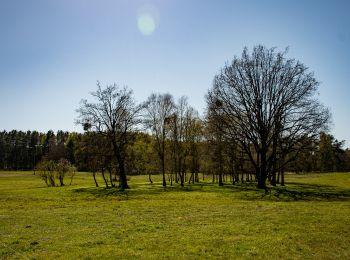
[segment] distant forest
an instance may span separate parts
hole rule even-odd
[[[0,132],[0,170],[34,170],[36,165],[43,159],[57,161],[62,158],[66,159],[80,171],[99,172],[108,168],[108,161],[112,160],[112,155],[101,136],[97,142],[97,135],[91,132],[81,133],[71,133],[62,131],[42,133],[35,131],[24,132],[14,130],[9,132],[4,131]],[[350,149],[343,149],[343,142],[339,142],[331,134],[321,133],[319,140],[307,144],[310,149],[300,153],[293,161],[286,165],[285,171],[298,173],[321,172],[350,171]],[[214,175],[214,179],[218,180],[217,144],[204,136],[205,132],[203,130],[199,132],[204,135],[198,136],[196,143],[188,140],[182,142],[181,172],[188,173],[187,180],[192,181],[192,178],[200,178],[198,174]],[[149,174],[161,174],[161,166],[159,162],[159,156],[155,147],[157,143],[155,137],[148,133],[142,132],[129,133],[131,141],[127,149],[126,162],[126,170],[128,175]],[[249,173],[254,174],[254,168],[245,154],[238,150],[234,150],[227,144],[222,151],[222,173],[234,177],[236,181],[240,181],[242,174]],[[175,178],[179,166],[174,153],[174,141],[170,138],[165,141],[165,159],[166,173],[173,176],[174,182],[179,180]],[[244,181],[250,175],[244,175]]]
[[[108,161],[112,155],[107,152],[107,148],[101,139],[95,143],[90,140],[96,138],[95,133],[71,133],[62,131],[42,133],[31,131],[26,132],[13,130],[9,132],[4,131],[0,132],[0,170],[33,170],[38,162],[44,159],[57,161],[63,157],[76,166],[79,171],[101,171],[103,167],[103,161]],[[285,167],[285,171],[298,173],[317,172],[350,171],[350,149],[343,149],[343,142],[337,140],[331,135],[322,132],[319,139],[309,144],[310,150],[300,153],[298,157]],[[127,150],[126,168],[129,175],[142,174],[157,174],[161,172],[156,146],[156,138],[150,134],[142,132],[129,133],[133,138]],[[193,144],[189,140],[183,143],[182,171],[192,173],[216,174],[217,168],[215,143],[203,137]],[[223,172],[228,175],[234,175],[238,180],[240,174],[252,172],[253,168],[248,159],[241,151],[235,150],[234,152],[228,144],[223,148]],[[177,172],[173,149],[174,144],[170,137],[166,142],[166,172],[173,175]],[[232,154],[238,155],[240,163],[232,166]]]

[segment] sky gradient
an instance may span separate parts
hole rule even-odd
[[[259,44],[283,50],[289,46],[288,57],[298,59],[313,71],[317,80],[321,82],[319,89],[319,98],[333,113],[333,123],[331,132],[338,140],[346,140],[346,146],[350,147],[349,99],[350,95],[350,15],[350,1],[300,1],[168,0],[149,1],[115,0],[22,0],[0,1],[0,130],[33,130],[44,131],[53,130],[82,131],[81,127],[74,124],[77,109],[82,98],[89,98],[89,93],[95,90],[97,79],[104,85],[115,83],[128,86],[133,89],[137,101],[142,102],[153,92],[170,92],[176,99],[183,95],[188,96],[190,104],[203,114],[205,107],[204,95],[211,86],[214,75],[235,56],[240,56],[244,47],[250,48]]]

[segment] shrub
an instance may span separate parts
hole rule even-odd
[[[40,177],[43,179],[48,187],[52,186],[56,186],[55,180],[56,164],[54,161],[50,160],[44,159],[37,165],[38,172]]]
[[[67,174],[70,174],[70,184],[72,183],[76,170],[76,168],[66,159],[62,158],[57,162],[50,160],[44,159],[39,163],[37,167],[38,169],[39,175],[44,181],[48,187],[56,186],[56,180],[57,180],[60,186],[64,186],[64,179]]]

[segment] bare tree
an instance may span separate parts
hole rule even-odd
[[[302,148],[303,139],[317,137],[320,131],[326,127],[330,117],[329,111],[316,98],[317,88],[319,84],[314,77],[313,73],[308,71],[307,67],[298,61],[286,58],[286,52],[276,52],[275,48],[269,49],[263,46],[256,46],[250,55],[245,47],[241,58],[235,57],[231,64],[226,64],[214,80],[213,87],[209,92],[207,96],[208,107],[212,108],[217,117],[221,118],[224,133],[236,141],[248,156],[255,169],[259,188],[265,188],[267,176],[277,170],[276,163],[278,147],[283,146],[283,157],[292,150],[297,155],[297,150]]]
[[[132,91],[127,87],[120,88],[116,84],[108,85],[103,89],[98,81],[97,86],[97,91],[90,93],[95,99],[96,103],[90,103],[86,100],[82,100],[80,108],[76,111],[80,114],[77,120],[77,124],[83,124],[84,128],[93,130],[107,137],[111,145],[116,164],[118,168],[119,178],[119,188],[124,189],[130,188],[128,187],[125,169],[125,163],[126,149],[129,139],[130,133],[138,123],[138,115],[141,109],[141,106],[137,106],[134,100]]]
[[[174,104],[173,97],[169,94],[151,94],[148,99],[145,105],[145,109],[144,122],[147,128],[150,129],[156,140],[156,148],[161,165],[161,169],[163,177],[163,186],[166,187],[165,168],[165,141],[167,136],[168,130],[168,125],[171,119],[172,114],[175,106]]]
[[[198,145],[201,140],[202,132],[202,125],[198,113],[195,109],[188,105],[187,98],[188,97],[182,96],[175,105],[173,113],[169,119],[169,138],[171,146],[172,173],[175,173],[175,179],[176,183],[180,180],[181,187],[182,185],[183,187],[186,177],[188,167],[191,172],[190,181],[194,182],[198,180],[199,162],[199,156]],[[172,175],[170,179],[172,180]]]
[[[223,186],[223,177],[222,179],[224,168],[224,152],[225,142],[224,138],[225,138],[223,131],[223,122],[222,117],[217,116],[217,111],[213,111],[213,105],[207,110],[206,121],[206,134],[207,150],[207,154],[210,159],[210,164],[209,170],[213,176],[213,183],[217,176],[219,186]]]
[[[184,186],[185,178],[186,164],[185,166],[186,160],[186,151],[184,143],[185,138],[186,122],[186,112],[189,107],[187,97],[181,96],[178,101],[174,108],[174,111],[171,117],[170,124],[170,132],[171,130],[170,138],[172,146],[172,151],[173,171],[175,174],[175,180],[177,184],[179,179],[181,186]]]
[[[186,110],[185,125],[185,134],[184,139],[186,146],[186,155],[188,160],[188,164],[191,172],[191,175],[189,179],[189,183],[191,182],[199,181],[198,175],[199,171],[199,155],[198,146],[201,140],[202,136],[202,123],[196,110],[190,106]]]

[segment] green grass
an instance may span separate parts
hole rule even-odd
[[[94,188],[92,176],[86,173],[78,173],[72,186],[47,188],[42,180],[30,172],[0,172],[0,259],[104,259],[108,258],[119,259],[196,259],[200,258],[219,259],[350,259],[350,174],[341,173],[300,175],[287,175],[285,187],[270,188],[267,193],[256,189],[254,185],[246,184],[232,186],[228,184],[222,187],[206,182],[181,188],[176,186],[163,189],[160,184],[160,177],[154,185],[149,185],[147,176],[131,177],[130,190],[123,192],[114,189]]]

